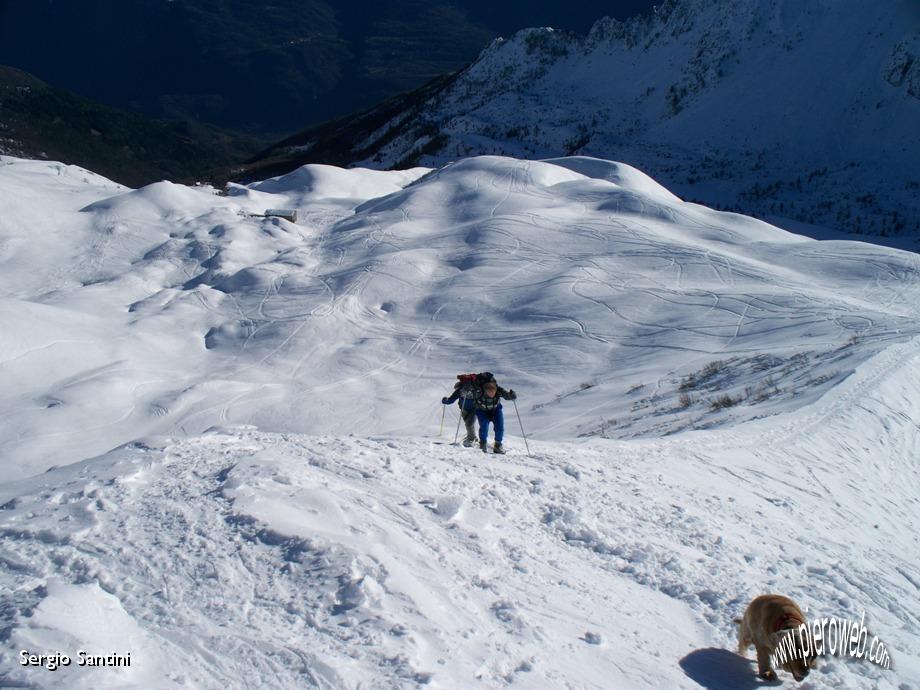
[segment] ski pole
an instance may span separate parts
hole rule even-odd
[[[438,437],[441,437],[443,432],[444,423],[446,412],[446,405],[442,405],[442,416],[440,424]]]
[[[456,445],[459,434],[460,423],[463,417],[462,410],[463,412],[464,398],[460,396],[460,416],[459,416],[453,444]]]
[[[527,450],[528,457],[532,457],[532,456],[529,450],[529,445],[524,430],[515,400],[512,400],[514,407],[519,423],[521,430],[525,443],[525,447]]]

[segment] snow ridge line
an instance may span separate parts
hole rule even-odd
[[[793,445],[800,439],[819,434],[833,422],[852,412],[857,401],[876,389],[891,376],[898,375],[920,383],[920,337],[915,337],[906,342],[889,346],[861,365],[845,380],[833,387],[818,400],[806,408],[763,421],[748,422],[743,427],[745,434],[738,430],[711,430],[704,432],[711,435],[707,447],[720,450],[742,447],[757,449],[767,446]],[[695,443],[692,439],[696,432],[689,432],[688,437],[662,441],[665,445],[680,446]],[[761,425],[767,428],[758,429]]]

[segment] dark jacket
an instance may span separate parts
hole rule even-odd
[[[474,400],[483,392],[479,384],[471,381],[458,385],[452,395],[442,401],[446,404],[452,403],[460,398],[463,398],[461,405],[463,409],[469,410],[474,409]]]
[[[515,400],[517,396],[513,391],[506,390],[499,386],[495,396],[490,398],[481,388],[475,400],[475,406],[477,410],[490,411],[501,408],[501,399],[511,400]]]

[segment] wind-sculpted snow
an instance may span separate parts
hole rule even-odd
[[[0,180],[11,214],[4,214],[3,374],[2,477],[17,478],[92,456],[149,433],[196,434],[215,424],[245,423],[267,430],[343,434],[427,434],[440,422],[440,399],[460,370],[489,370],[521,393],[517,409],[535,439],[648,436],[726,424],[794,409],[814,401],[874,352],[917,332],[918,263],[915,255],[856,243],[811,241],[749,218],[684,203],[641,172],[622,164],[580,157],[539,162],[482,156],[437,169],[391,173],[310,166],[282,178],[231,189],[230,197],[166,182],[122,193],[87,174],[82,185],[60,184],[60,170],[79,178],[74,168],[5,159]],[[301,223],[257,217],[271,207],[298,209]],[[18,190],[28,187],[31,202],[18,201]],[[29,243],[48,248],[45,261]]]
[[[917,561],[918,429],[918,261],[914,254],[857,243],[810,241],[758,221],[683,202],[635,168],[582,157],[539,162],[482,156],[437,169],[387,173],[311,166],[288,177],[231,189],[229,196],[167,183],[126,191],[79,168],[0,158],[0,640],[3,685],[43,687],[444,687],[606,688],[755,687],[752,665],[734,654],[734,619],[753,595],[772,590],[792,596],[816,615],[860,617],[889,648],[896,668],[822,659],[809,687],[907,688],[920,676]],[[489,369],[520,396],[506,411],[510,453],[502,458],[452,446],[456,410],[439,404],[457,372]],[[20,667],[21,651],[132,655],[129,669]],[[266,208],[296,208],[300,224],[260,216]],[[527,456],[515,412],[529,434]]]
[[[894,671],[826,656],[808,679],[807,688],[905,688],[920,675],[920,597],[913,572],[916,558],[919,339],[883,351],[815,406],[728,432],[698,432],[662,441],[534,442],[532,459],[519,452],[501,459],[449,445],[442,438],[345,438],[264,433],[250,427],[216,428],[196,438],[138,442],[101,457],[5,486],[0,493],[0,590],[3,594],[5,681],[37,687],[232,687],[403,688],[414,687],[723,688],[756,687],[753,664],[727,652],[736,646],[733,618],[762,591],[782,591],[809,608],[809,615],[864,618],[894,659]],[[16,665],[19,649],[132,653],[131,669],[22,669]]]

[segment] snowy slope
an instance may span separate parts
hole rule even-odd
[[[790,410],[812,401],[885,345],[917,334],[918,266],[916,255],[854,243],[810,241],[757,221],[681,202],[635,168],[583,157],[536,163],[487,157],[470,159],[423,176],[425,169],[396,173],[309,166],[282,178],[231,189],[230,197],[164,182],[124,192],[93,179],[60,187],[58,166],[7,159],[0,172],[13,211],[1,221],[9,238],[2,271],[4,375],[0,407],[7,422],[0,431],[3,479],[23,477],[100,453],[149,433],[196,434],[216,424],[254,424],[263,430],[345,434],[426,434],[440,422],[440,400],[459,370],[490,370],[522,394],[518,404],[535,438],[558,440],[579,436],[634,437],[716,425]],[[288,206],[301,210],[301,224],[246,215]],[[711,407],[722,395],[739,404],[719,410]],[[64,168],[66,180],[83,174]],[[36,254],[51,245],[46,261]]]
[[[3,685],[44,687],[496,687],[570,688],[757,687],[750,664],[734,654],[734,619],[753,595],[774,590],[791,595],[817,615],[860,617],[889,648],[895,669],[830,659],[802,687],[913,688],[920,682],[917,518],[920,349],[917,255],[853,242],[816,242],[754,220],[686,203],[633,167],[583,156],[536,162],[482,156],[441,168],[391,172],[309,165],[287,176],[217,193],[164,182],[130,191],[77,168],[0,157],[0,619]],[[441,436],[441,399],[456,372],[483,369],[515,389],[533,457],[527,455],[512,405],[507,408],[511,455],[501,458],[451,446],[457,409],[451,407]],[[130,669],[37,669],[18,666],[18,650],[133,654]],[[268,208],[297,208],[300,224],[254,216]]]
[[[757,688],[752,664],[730,653],[735,644],[733,619],[752,596],[765,591],[787,592],[817,616],[862,617],[890,651],[895,670],[882,670],[864,661],[824,660],[802,688],[915,688],[920,677],[920,596],[916,587],[920,341],[914,340],[877,356],[820,403],[787,420],[779,417],[746,432],[697,432],[669,441],[575,444],[535,443],[533,460],[520,453],[501,460],[427,439],[348,439],[264,433],[250,428],[218,429],[192,439],[132,445],[111,454],[4,487],[2,584],[9,635],[3,647],[7,681],[43,687],[133,687],[502,688]],[[131,669],[14,669],[17,650],[79,650],[132,653]]]
[[[788,217],[850,232],[915,235],[920,228],[917,163],[920,150],[920,9],[913,0],[895,0],[881,4],[870,0],[679,0],[662,4],[654,14],[624,22],[602,19],[585,38],[547,29],[531,29],[492,44],[479,59],[435,95],[392,118],[353,143],[351,160],[361,165],[392,167],[409,161],[436,166],[465,155],[492,154],[539,158],[578,153],[625,161],[645,170],[684,197],[764,216]],[[317,143],[303,141],[298,151]]]

